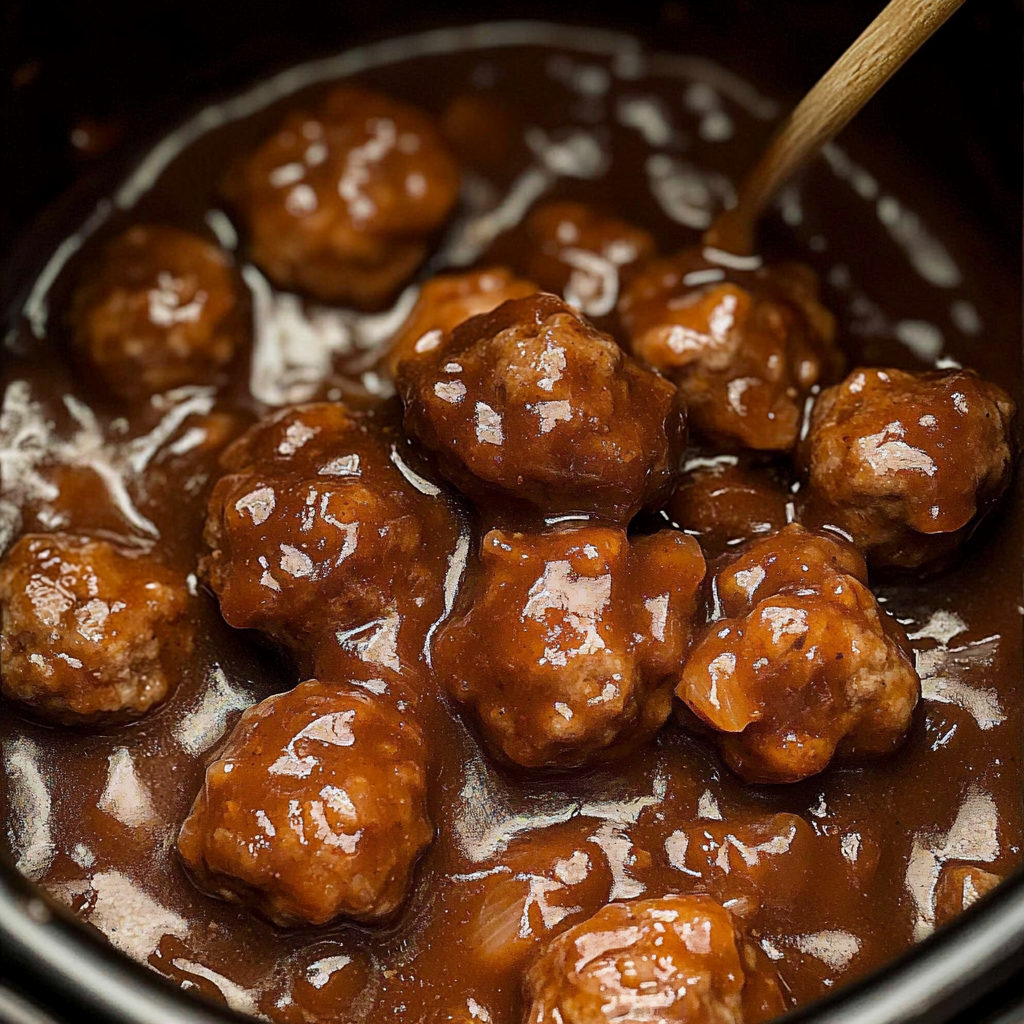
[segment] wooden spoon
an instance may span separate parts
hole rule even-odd
[[[782,184],[817,155],[823,146],[835,137],[916,50],[961,6],[964,0],[892,0],[792,111],[740,188],[737,205],[721,214],[703,235],[703,246],[746,258],[755,253],[755,229],[758,218]]]

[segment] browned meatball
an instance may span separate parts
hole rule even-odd
[[[227,471],[212,490],[205,536],[211,551],[202,568],[219,599],[222,613],[231,626],[260,629],[297,652],[309,652],[324,642],[397,671],[402,660],[416,657],[428,627],[443,607],[443,582],[458,529],[454,514],[437,487],[417,478],[402,461],[400,432],[385,412],[374,415],[352,413],[336,403],[314,403],[284,410],[256,424],[225,452],[222,462]]]
[[[724,617],[712,623],[690,653],[676,691],[692,711],[714,729],[725,761],[748,782],[793,782],[824,770],[833,756],[856,757],[889,753],[902,741],[921,688],[901,628],[879,606],[858,575],[863,565],[856,553],[841,554],[841,542],[813,536],[795,523],[775,536],[759,541],[717,576],[716,588]]]
[[[934,909],[936,926],[941,926],[954,918],[995,888],[1003,880],[1002,876],[988,871],[976,865],[946,864],[942,869],[935,891]]]
[[[459,195],[459,169],[431,119],[422,112],[380,94],[344,86],[331,92],[316,108],[291,112],[280,127],[240,166],[228,189],[244,220],[254,261],[279,286],[301,289],[322,300],[370,308],[382,306],[414,273],[427,254],[429,236],[445,222]]]
[[[518,499],[546,512],[592,512],[622,521],[664,494],[676,473],[683,432],[683,415],[672,384],[635,363],[609,338],[554,296],[543,294],[504,303],[491,313],[471,318],[455,329],[447,346],[399,368],[398,384],[405,403],[405,429],[437,456],[441,471],[470,497],[479,501]]]
[[[670,713],[672,680],[688,644],[704,563],[696,542],[682,533],[668,530],[630,542],[620,528],[561,526],[532,535],[491,530],[483,539],[481,567],[463,597],[462,611],[450,618],[437,636],[433,654],[434,668],[453,698],[473,708],[490,748],[511,761],[527,767],[575,765],[620,754],[653,736]]]
[[[208,767],[203,785],[178,837],[178,853],[200,887],[224,899],[249,903],[279,925],[323,924],[341,915],[366,922],[391,916],[407,897],[414,865],[434,834],[425,809],[426,772],[424,746],[419,726],[388,703],[337,685],[310,679],[289,692],[271,697],[245,712],[218,758]]]
[[[836,377],[841,360],[834,342],[834,319],[819,303],[816,277],[807,267],[788,263],[745,273],[709,265],[698,253],[686,250],[676,256],[647,263],[625,291],[617,307],[634,355],[676,381],[688,407],[691,425],[719,441],[761,450],[790,450],[797,438],[803,405],[813,385]]]
[[[387,358],[389,370],[394,376],[400,363],[440,349],[446,344],[453,329],[472,316],[490,312],[509,299],[522,298],[536,293],[538,289],[533,283],[517,278],[505,267],[492,267],[485,270],[438,276],[425,283],[413,309],[392,340]]]
[[[743,936],[730,912],[707,896],[670,895],[657,899],[612,903],[555,939],[527,971],[524,980],[524,996],[528,1006],[524,1019],[529,1024],[605,1024],[649,1024],[654,1021],[687,1024],[753,1024],[781,1013],[787,1008],[764,954]]]
[[[801,449],[809,480],[810,504],[803,517],[811,522],[833,524],[846,531],[874,565],[913,568],[952,552],[1004,492],[1012,471],[1011,425],[1016,406],[1002,389],[967,371],[912,373],[896,370],[858,369],[838,385],[823,392],[814,406],[808,437]]]
[[[242,340],[238,285],[224,252],[199,237],[171,226],[133,226],[108,244],[97,264],[89,270],[74,296],[72,314],[76,345],[86,359],[95,366],[115,393],[133,401],[183,385],[211,383],[232,359]]]
[[[788,521],[787,507],[791,497],[779,468],[732,455],[708,459],[698,459],[686,466],[668,508],[669,514],[679,526],[698,539],[706,555],[716,557],[748,541],[780,530]]]
[[[589,317],[603,317],[613,312],[620,290],[620,274],[627,268],[654,255],[657,245],[650,233],[623,220],[605,215],[582,203],[567,201],[552,201],[536,207],[521,225],[496,244],[494,254],[539,284],[543,290],[561,295],[566,302]]]
[[[715,579],[715,592],[721,613],[724,617],[739,617],[748,614],[764,598],[775,595],[792,586],[823,588],[835,573],[851,576],[862,584],[867,584],[867,569],[862,555],[854,548],[835,535],[807,530],[799,524],[791,524],[774,536],[751,543],[735,554]]]
[[[184,580],[148,554],[116,546],[112,542],[64,534],[30,534],[21,538],[0,564],[0,663],[3,694],[43,717],[70,724],[99,720],[137,717],[166,698],[174,686],[181,663],[192,647],[192,632],[185,618],[189,599]]]

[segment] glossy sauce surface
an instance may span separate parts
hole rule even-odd
[[[65,314],[75,283],[105,242],[132,223],[172,223],[233,249],[236,235],[220,195],[224,171],[300,102],[267,86],[169,137],[170,162],[144,164],[44,290],[33,295],[4,352],[2,546],[21,532],[74,531],[152,547],[166,565],[190,581],[194,649],[168,702],[134,724],[68,731],[28,722],[6,703],[0,710],[8,838],[20,866],[127,952],[190,989],[273,1020],[518,1021],[524,1010],[519,981],[539,942],[597,913],[608,901],[702,891],[730,904],[743,920],[765,970],[776,971],[786,1007],[807,1001],[895,956],[949,913],[935,898],[960,899],[985,879],[952,879],[946,861],[1005,876],[1021,861],[1022,636],[1018,556],[1023,538],[1019,489],[938,579],[873,585],[881,603],[906,628],[924,687],[906,742],[894,755],[867,765],[833,764],[824,774],[787,786],[747,785],[728,769],[713,745],[670,720],[655,739],[613,764],[547,776],[494,763],[448,699],[424,685],[416,714],[432,752],[424,791],[438,836],[419,863],[409,904],[382,925],[284,929],[195,889],[174,853],[174,842],[210,763],[245,707],[350,661],[352,651],[296,634],[309,609],[273,614],[288,654],[230,626],[196,576],[208,501],[224,446],[263,413],[292,402],[342,399],[376,425],[370,452],[352,444],[375,474],[394,477],[395,503],[445,492],[445,483],[406,449],[396,423],[382,344],[404,320],[416,297],[403,292],[392,309],[366,314],[307,301],[274,289],[238,248],[239,316],[253,331],[253,345],[221,389],[191,386],[161,396],[129,413],[68,356],[74,344]],[[324,81],[357,71],[358,82],[442,116],[461,158],[472,165],[474,103],[496,97],[514,137],[503,160],[465,171],[461,208],[422,273],[489,265],[488,250],[512,263],[517,236],[502,238],[540,197],[589,202],[649,232],[665,254],[695,243],[779,110],[749,85],[707,62],[650,57],[620,39],[575,34],[528,45],[501,29],[362,53],[316,72]],[[766,257],[806,261],[819,271],[848,361],[918,369],[962,361],[1020,398],[1015,283],[1001,277],[980,235],[918,189],[914,169],[866,146],[855,157],[837,145],[783,199],[766,232]],[[515,548],[528,513],[510,506],[494,523],[453,499],[424,536],[405,538],[402,558],[428,562],[443,583],[417,605],[399,572],[379,594],[362,594],[385,619],[393,603],[401,619],[393,684],[422,678],[424,641],[455,644],[502,627],[499,621],[452,631],[478,578],[471,553],[490,543]],[[574,267],[562,285],[603,328],[617,296],[621,249]],[[274,485],[275,462],[306,458],[275,439],[237,463],[239,494],[250,526],[266,506],[245,498]],[[614,582],[626,537],[608,526],[597,530]],[[518,273],[558,288],[558,268],[525,260]],[[691,467],[732,458],[710,448],[689,452]],[[289,493],[276,513],[299,520],[304,501]],[[620,570],[626,586],[649,587],[632,564]],[[613,650],[627,627],[601,622]],[[323,602],[349,592],[324,576]],[[543,550],[530,555],[549,567],[567,556]],[[327,87],[311,84],[301,103],[315,104]],[[646,530],[633,528],[628,545],[644,547]],[[486,597],[472,611],[486,620]]]

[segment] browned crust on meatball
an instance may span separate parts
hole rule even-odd
[[[290,112],[277,130],[236,167],[225,188],[247,230],[250,250],[255,263],[280,287],[300,289],[320,299],[369,309],[382,307],[415,272],[427,254],[430,237],[445,222],[458,199],[460,172],[431,117],[411,106],[359,87],[338,87],[314,108]]]
[[[663,724],[671,710],[671,686],[688,642],[705,565],[696,542],[679,532],[665,531],[630,542],[620,528],[589,526],[556,528],[533,535],[492,530],[483,538],[481,567],[464,594],[462,608],[441,628],[434,646],[433,663],[441,681],[453,698],[471,708],[489,747],[499,757],[527,767],[565,767],[618,757],[650,738]]]
[[[752,552],[719,575],[716,581],[722,616],[712,622],[690,652],[675,693],[713,732],[726,762],[747,782],[776,783],[797,781],[822,771],[834,757],[855,758],[890,753],[904,739],[921,687],[902,629],[878,604],[863,582],[863,562],[854,550],[841,551],[842,542],[815,536],[794,523],[775,537],[759,542]]]
[[[0,663],[3,694],[38,716],[71,725],[137,718],[167,698],[177,682],[177,675],[194,642],[186,615],[189,599],[184,579],[144,552],[116,546],[109,541],[63,534],[31,534],[23,536],[0,564]]]
[[[816,277],[809,268],[795,264],[781,264],[749,272],[730,270],[709,264],[698,252],[687,250],[672,257],[650,261],[639,269],[620,299],[617,310],[635,356],[675,380],[687,405],[692,426],[708,437],[722,443],[761,450],[789,451],[797,439],[803,407],[813,385],[836,379],[842,360],[834,341],[835,326],[831,314],[819,303]]]
[[[590,512],[623,522],[643,507],[663,501],[677,471],[684,421],[672,384],[633,361],[611,340],[554,295],[541,294],[505,302],[491,313],[471,318],[455,329],[447,346],[399,368],[398,385],[405,404],[405,430],[436,456],[440,470],[473,500],[485,503],[515,500],[545,512]]]
[[[525,1022],[538,1024],[560,1019],[564,1024],[639,1024],[653,1020],[691,1024],[754,1024],[784,1011],[785,1003],[763,953],[747,940],[729,911],[707,896],[668,895],[657,899],[610,903],[587,921],[561,934],[535,961],[524,976]]]
[[[909,569],[947,558],[1003,495],[1012,473],[1014,403],[1002,389],[967,370],[913,373],[898,370],[861,368],[819,396],[813,410],[808,435],[799,452],[810,484],[803,519],[812,524],[832,524],[846,532],[876,566]]]
[[[178,836],[178,852],[199,887],[226,900],[248,903],[279,925],[322,924],[341,916],[363,921],[382,920],[394,914],[408,894],[416,861],[434,835],[426,813],[426,757],[420,727],[391,704],[336,684],[311,679],[246,711],[215,761],[207,769],[204,784]]]
[[[74,294],[71,313],[75,344],[84,359],[98,371],[112,391],[124,399],[137,400],[184,385],[216,383],[241,346],[243,334],[239,287],[227,257],[220,249],[194,234],[167,225],[136,225],[107,243],[96,266],[90,267]]]
[[[221,612],[231,626],[261,630],[299,655],[303,665],[312,666],[314,651],[326,645],[396,672],[406,662],[419,659],[428,626],[440,613],[447,562],[459,530],[451,504],[437,488],[424,494],[401,472],[404,443],[394,421],[386,411],[373,415],[354,413],[334,403],[313,403],[284,409],[260,421],[226,450],[221,461],[226,470],[211,494],[204,538],[211,551],[201,562],[201,571],[219,599]]]
[[[509,299],[521,298],[534,294],[539,290],[532,282],[518,278],[506,267],[497,266],[458,274],[439,275],[424,283],[414,307],[389,344],[387,366],[393,377],[401,363],[441,349],[447,344],[452,331],[470,317],[490,312]]]

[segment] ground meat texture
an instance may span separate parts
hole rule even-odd
[[[86,273],[73,298],[72,317],[75,344],[83,359],[96,369],[115,393],[126,400],[137,400],[184,385],[214,383],[242,344],[243,332],[238,285],[228,259],[222,251],[196,235],[170,226],[138,225],[111,240],[98,261]]]
[[[647,1024],[652,1021],[686,1024],[755,1024],[785,1011],[785,1003],[764,954],[745,939],[731,913],[709,897],[670,895],[657,899],[610,903],[587,921],[558,936],[526,972],[523,985],[527,1024],[549,1024],[552,1020],[570,1024]]]
[[[650,233],[623,220],[602,213],[582,203],[567,201],[555,201],[542,204],[533,210],[523,223],[495,245],[494,254],[540,285],[543,290],[561,295],[566,302],[589,317],[604,317],[614,311],[620,288],[620,273],[655,254],[656,244]]]
[[[412,107],[360,88],[344,87],[332,91],[320,105],[309,111],[296,111],[237,168],[225,188],[241,215],[254,261],[278,286],[300,289],[322,300],[369,308],[382,307],[412,275],[427,255],[430,236],[446,221],[459,193],[459,169],[430,117]]]
[[[662,725],[670,712],[672,683],[688,643],[704,564],[697,543],[682,533],[667,530],[629,542],[620,528],[559,526],[537,535],[492,530],[482,539],[481,564],[463,596],[463,603],[437,635],[432,664],[450,695],[473,710],[487,744],[497,756],[525,767],[565,767],[614,758],[650,738]]]
[[[634,355],[676,381],[686,402],[692,426],[717,442],[754,449],[788,451],[797,439],[804,403],[814,385],[835,378],[842,360],[834,343],[834,318],[819,304],[816,277],[808,268],[788,263],[748,272],[730,270],[707,263],[698,253],[688,250],[672,257],[646,263],[624,292],[617,307]]]
[[[199,887],[223,899],[250,904],[280,926],[321,925],[342,916],[361,921],[377,921],[395,914],[410,890],[415,863],[434,835],[425,808],[426,776],[424,744],[418,724],[386,701],[337,685],[310,679],[289,692],[271,697],[245,712],[218,758],[207,768],[204,785],[180,831],[177,852]]]
[[[302,656],[327,643],[356,657],[397,671],[405,657],[417,658],[430,623],[443,606],[443,581],[459,527],[449,504],[436,486],[419,477],[402,459],[402,442],[396,423],[385,413],[362,415],[331,403],[315,403],[286,409],[256,424],[226,451],[222,460],[226,472],[213,488],[204,538],[212,552],[202,561],[202,571],[218,597],[223,616],[231,626],[261,630]]]
[[[547,513],[588,512],[623,522],[644,506],[662,501],[676,474],[683,435],[683,412],[672,384],[635,363],[608,337],[554,296],[544,294],[506,302],[489,314],[474,317],[457,327],[444,348],[399,368],[398,385],[405,403],[405,430],[436,455],[440,471],[475,501],[505,503],[511,498]]]
[[[490,312],[509,299],[522,298],[536,293],[538,289],[532,282],[516,278],[508,268],[498,266],[483,270],[434,277],[423,285],[417,303],[390,343],[387,363],[393,376],[401,362],[440,350],[446,345],[454,328],[472,316]]]
[[[694,459],[686,466],[668,508],[672,521],[698,539],[707,557],[716,557],[756,538],[775,533],[786,525],[791,494],[785,485],[783,472],[776,466],[728,455],[718,457]]]
[[[177,681],[178,670],[194,644],[186,613],[189,599],[184,579],[147,554],[102,540],[63,534],[28,534],[15,543],[0,566],[0,663],[3,695],[41,717],[68,724],[138,717],[167,697]]]
[[[823,392],[815,403],[808,436],[800,451],[809,481],[809,502],[803,518],[813,523],[831,523],[849,534],[874,565],[914,568],[947,555],[962,541],[1005,491],[1012,471],[1013,449],[1011,428],[1015,405],[1003,390],[967,371],[912,373],[896,370],[858,369],[838,385]]]
[[[844,571],[839,541],[815,537],[795,526],[780,534],[782,551],[775,560],[771,553],[772,538],[758,543],[753,554],[738,560],[742,568],[728,567],[715,581],[723,617],[711,623],[688,656],[676,693],[695,714],[713,729],[725,761],[746,781],[756,783],[794,782],[822,771],[835,755],[852,758],[889,753],[902,741],[921,690],[901,627],[881,609],[858,575]],[[794,560],[793,548],[804,540],[803,552]],[[857,555],[847,556],[858,570]]]
[[[943,866],[935,891],[934,903],[935,925],[941,926],[957,916],[982,897],[991,891],[1003,880],[1001,876],[986,870],[976,865],[948,864]]]

